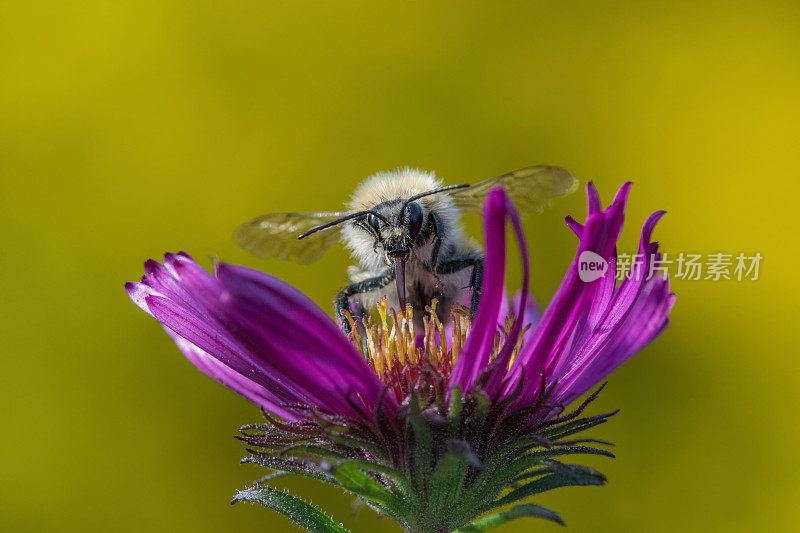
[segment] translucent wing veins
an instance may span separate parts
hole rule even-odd
[[[450,193],[456,205],[464,211],[480,213],[487,194],[498,185],[502,185],[521,213],[532,211],[541,212],[549,203],[552,198],[565,195],[575,191],[578,183],[571,173],[562,167],[545,165],[540,165],[525,168],[511,172],[480,182],[465,189]]]
[[[310,238],[298,240],[299,235],[315,227],[348,214],[348,212],[297,212],[295,213],[271,213],[256,218],[240,226],[234,236],[235,242],[245,250],[259,257],[286,260],[291,259],[303,264],[311,263],[322,257],[327,249],[334,245],[340,238],[339,231],[335,228],[324,230]]]

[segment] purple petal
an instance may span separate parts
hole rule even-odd
[[[615,203],[605,211],[589,214],[582,231],[578,251],[562,283],[544,313],[534,333],[532,342],[524,348],[517,359],[528,379],[535,379],[542,371],[547,363],[559,355],[566,347],[577,326],[582,322],[592,300],[598,293],[601,297],[607,297],[609,283],[613,283],[615,273],[609,268],[603,278],[592,283],[585,283],[578,277],[578,259],[584,251],[592,251],[611,263],[615,254],[615,245],[622,227],[624,206],[624,202]],[[592,195],[593,188],[587,185],[587,194]]]
[[[570,403],[588,391],[634,354],[643,348],[664,330],[668,324],[668,316],[676,296],[669,293],[669,284],[661,280],[647,285],[624,322],[620,322],[606,342],[595,348],[590,358],[586,358],[584,365],[575,368],[571,375],[566,376],[559,383],[556,393],[563,403]]]
[[[499,321],[504,321],[507,315],[504,282],[505,258],[505,219],[510,220],[518,241],[523,265],[523,278],[521,294],[515,299],[516,317],[503,347],[494,362],[496,370],[487,383],[486,388],[490,395],[494,395],[501,386],[505,372],[522,329],[526,325],[525,316],[528,311],[529,285],[529,265],[527,245],[519,214],[503,189],[498,187],[489,193],[484,209],[485,231],[485,263],[480,305],[472,328],[451,375],[450,386],[458,385],[464,390],[468,390],[478,376],[488,365]]]
[[[501,188],[493,190],[488,194],[484,208],[485,259],[480,303],[472,327],[452,372],[449,384],[451,388],[457,385],[464,391],[468,390],[482,370],[488,364],[504,292],[504,278],[506,249],[505,242],[505,222],[508,204],[506,194]]]
[[[592,214],[599,213],[601,210],[601,203],[598,192],[591,181],[586,184],[587,196],[587,213],[591,215]]]
[[[507,209],[507,214],[515,231],[522,260],[523,268],[522,289],[515,299],[516,313],[516,318],[501,350],[495,360],[495,370],[486,384],[486,390],[490,396],[495,397],[500,389],[506,376],[506,372],[523,327],[527,324],[526,317],[528,310],[530,267],[527,243],[519,214],[508,197],[506,197]],[[519,370],[515,368],[515,373]]]
[[[529,257],[527,243],[519,213],[506,195],[507,215],[510,220],[516,235],[523,266],[522,288],[516,300],[516,317],[521,318],[515,320],[502,349],[497,356],[497,360],[501,366],[505,367],[509,362],[518,340],[519,336],[524,325],[524,316],[526,311],[529,294],[529,286],[530,270]]]
[[[583,229],[583,225],[580,224],[576,221],[570,216],[566,216],[565,220],[569,228],[572,229],[575,234],[581,239]]]
[[[262,386],[236,372],[193,344],[168,329],[164,328],[188,360],[204,373],[219,383],[235,391],[253,403],[286,420],[292,421],[297,419],[294,414],[280,407],[281,400]]]
[[[630,274],[615,291],[610,302],[604,300],[593,303],[599,308],[595,314],[602,317],[573,345],[573,356],[560,362],[551,369],[554,376],[558,376],[557,394],[567,403],[580,396],[604,378],[612,371],[653,339],[666,327],[675,296],[669,292],[669,280],[665,277],[647,278],[653,261],[660,258],[657,252],[658,246],[650,240],[654,227],[665,212],[661,211],[650,216],[644,225],[639,250],[645,260],[631,270]]]
[[[508,372],[504,371],[507,367],[507,363],[503,367],[497,366],[496,374],[493,374],[487,384],[487,392],[494,398],[499,400],[516,389],[519,382],[524,376],[519,365],[512,365]],[[523,347],[531,342],[537,324],[541,317],[541,312],[535,300],[530,295],[524,299],[525,307],[520,324],[523,328],[528,326],[528,330],[522,335],[523,339]],[[523,299],[521,291],[514,296],[513,307],[518,310]]]
[[[145,299],[146,311],[177,335],[185,339],[205,352],[210,354],[233,371],[254,381],[271,391],[280,398],[282,404],[306,404],[311,402],[312,398],[304,394],[304,391],[283,385],[280,377],[266,371],[258,365],[258,357],[250,347],[245,345],[222,325],[168,298],[152,294]]]
[[[180,347],[201,370],[259,405],[277,406],[280,411],[292,412],[287,405],[301,404],[323,408],[344,416],[359,418],[361,413],[351,404],[361,405],[367,413],[373,410],[384,386],[328,316],[297,290],[269,275],[245,268],[222,264],[217,267],[218,277],[210,275],[185,254],[166,255],[164,265],[148,261],[143,282],[127,284],[128,293],[135,302],[186,343]],[[386,407],[392,411],[397,406],[393,398],[387,398]],[[213,358],[217,363],[210,363],[208,357]]]
[[[345,410],[349,409],[348,396],[352,395],[361,399],[369,409],[374,408],[383,385],[376,375],[328,316],[304,294],[278,279],[260,272],[239,266],[221,264],[217,270],[218,279],[229,292],[236,322],[244,333],[271,353],[281,353],[280,357],[271,355],[266,362],[274,371],[290,377],[294,385],[313,391],[323,406],[333,409],[336,405]]]
[[[598,195],[591,185],[587,185],[588,213],[586,223],[582,225],[568,217],[567,223],[579,238],[578,251],[560,287],[513,366],[519,366],[530,386],[519,402],[523,404],[529,403],[538,390],[534,385],[543,372],[549,383],[557,383],[554,399],[565,404],[580,396],[662,331],[675,297],[669,293],[669,281],[664,278],[645,280],[652,261],[657,258],[657,244],[649,242],[654,226],[663,213],[655,213],[645,222],[639,251],[647,259],[634,270],[634,276],[616,287],[616,244],[621,230],[630,184],[625,184],[619,191],[610,207],[600,211]],[[578,258],[587,249],[603,257],[609,264],[604,276],[592,282],[582,282],[578,274]],[[520,377],[512,371],[503,390],[509,391]]]

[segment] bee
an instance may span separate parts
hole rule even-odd
[[[570,193],[577,188],[577,180],[561,166],[531,166],[474,184],[445,185],[432,173],[409,168],[375,174],[363,181],[352,195],[346,211],[274,213],[261,216],[242,225],[235,234],[235,240],[242,248],[259,257],[292,260],[304,264],[316,261],[332,246],[342,240],[357,264],[348,268],[349,283],[338,293],[334,304],[336,317],[346,332],[351,331],[347,313],[354,317],[362,317],[385,297],[391,308],[405,310],[407,302],[413,307],[415,321],[419,321],[426,306],[434,299],[438,300],[437,314],[447,316],[455,303],[467,305],[474,316],[479,303],[483,271],[483,258],[480,246],[465,236],[460,220],[461,212],[480,213],[488,191],[502,185],[521,213],[542,210],[552,198]]]

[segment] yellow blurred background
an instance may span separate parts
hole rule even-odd
[[[338,248],[312,267],[257,260],[234,246],[230,235],[240,222],[268,211],[338,209],[359,180],[373,172],[408,164],[435,171],[449,183],[472,181],[538,162],[564,165],[583,181],[594,179],[606,203],[623,180],[634,180],[622,248],[634,252],[643,219],[655,209],[668,210],[655,235],[669,253],[760,253],[764,256],[758,281],[676,281],[673,322],[662,338],[615,373],[593,412],[620,407],[622,412],[593,434],[616,442],[617,460],[586,460],[609,476],[607,487],[562,489],[536,500],[561,512],[570,531],[796,531],[798,526],[798,287],[798,125],[800,121],[800,6],[795,2],[528,2],[524,3],[234,2],[3,2],[0,14],[0,319],[2,431],[0,442],[0,531],[293,531],[288,520],[265,508],[227,504],[232,494],[266,472],[237,462],[245,447],[232,438],[239,425],[259,420],[259,410],[193,370],[158,326],[127,299],[122,282],[140,278],[144,259],[183,249],[208,266],[212,255],[272,272],[310,294],[325,309],[345,279],[346,253]],[[533,288],[544,303],[553,295],[577,242],[562,222],[565,215],[585,216],[582,191],[526,221],[534,269]],[[295,480],[282,485],[323,507],[355,532],[396,530],[367,511],[352,515],[349,498],[330,488]],[[518,521],[503,531],[558,530],[550,522]],[[480,238],[479,220],[469,219],[470,232]]]

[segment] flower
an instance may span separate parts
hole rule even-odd
[[[485,266],[480,305],[473,320],[466,309],[456,307],[444,321],[437,316],[435,300],[427,310],[422,333],[414,331],[412,308],[398,312],[380,304],[377,319],[360,319],[348,337],[322,310],[298,290],[263,272],[224,263],[216,264],[213,277],[184,253],[166,255],[163,264],[147,260],[142,282],[125,285],[133,302],[162,323],[187,358],[203,372],[261,407],[267,423],[242,427],[240,438],[249,444],[252,455],[244,460],[275,469],[274,475],[302,475],[337,484],[409,531],[483,531],[524,515],[561,521],[555,512],[528,502],[480,519],[480,515],[561,485],[602,485],[606,478],[591,468],[563,463],[555,457],[572,454],[613,454],[588,444],[609,444],[591,439],[575,439],[572,435],[606,421],[612,413],[579,418],[599,389],[570,414],[563,414],[564,407],[586,393],[665,328],[674,299],[666,276],[648,277],[652,263],[660,257],[650,234],[663,212],[654,213],[644,224],[639,251],[644,259],[621,284],[616,284],[616,248],[630,184],[622,186],[612,204],[604,210],[592,183],[587,185],[588,215],[583,226],[568,216],[567,223],[579,239],[578,250],[556,294],[540,317],[528,294],[529,268],[527,246],[518,213],[502,188],[491,191],[485,203]],[[341,527],[305,502],[261,483],[238,493],[234,501],[256,501],[276,509],[311,530],[342,531]],[[510,221],[519,243],[523,266],[523,287],[510,309],[505,302],[506,221]],[[581,253],[596,253],[609,267],[595,281],[583,281],[579,274]]]

